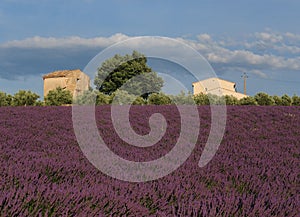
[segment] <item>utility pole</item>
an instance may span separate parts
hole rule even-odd
[[[241,76],[244,80],[244,93],[246,96],[246,80],[248,77],[249,76],[245,73]]]

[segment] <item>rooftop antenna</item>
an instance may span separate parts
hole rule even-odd
[[[245,73],[241,76],[244,80],[244,95],[248,95],[246,93],[246,82],[247,78],[249,78],[247,74],[244,72]]]

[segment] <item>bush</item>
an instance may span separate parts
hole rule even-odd
[[[31,106],[35,105],[35,104],[40,96],[35,93],[34,93],[30,91],[23,90],[19,90],[19,92],[15,93],[11,101],[11,105],[16,106]]]
[[[281,97],[282,105],[284,106],[288,106],[292,105],[292,98],[290,97],[286,94],[285,94]]]
[[[0,91],[0,106],[10,106],[12,103],[12,98],[14,98],[10,95]]]
[[[207,95],[209,100],[209,104],[212,105],[225,105],[226,101],[225,100],[225,96],[220,96],[213,94],[208,93]]]
[[[146,105],[147,104],[147,100],[146,100],[143,98],[139,96],[134,100],[135,101],[131,104],[136,105]]]
[[[112,97],[101,92],[97,91],[96,94],[97,92],[96,101],[96,105],[106,105],[111,103],[112,99]]]
[[[147,104],[152,105],[167,105],[172,104],[172,102],[170,98],[170,97],[163,93],[153,93],[149,95],[147,102]]]
[[[68,104],[72,104],[72,96],[70,91],[68,90],[63,89],[60,87],[59,87],[54,90],[49,91],[49,92],[45,98],[45,104],[49,106],[59,106]]]
[[[273,96],[274,102],[276,105],[282,105],[282,98],[276,95]]]
[[[258,105],[266,106],[269,105],[275,105],[275,102],[272,96],[269,96],[268,94],[261,92],[259,93],[257,93],[254,97]]]
[[[225,100],[226,105],[239,105],[239,100],[235,97],[231,95],[227,95],[223,97],[223,100]]]
[[[95,91],[87,90],[83,92],[83,94],[78,96],[75,100],[75,104],[82,105],[94,105],[96,104],[97,94],[99,92]]]
[[[193,96],[190,92],[186,95],[184,91],[182,91],[177,95],[171,95],[169,96],[172,102],[178,105],[191,105],[195,104],[195,102],[193,98]]]
[[[137,97],[135,95],[131,94],[130,95],[127,91],[123,90],[119,90],[119,89],[115,91],[111,96],[111,104],[122,105],[129,105],[133,104],[133,103]]]
[[[213,94],[207,93],[209,94],[199,93],[201,94],[194,95],[194,97],[193,98],[196,105],[225,105],[226,101],[226,99],[229,100],[235,100],[231,97],[233,96],[220,96]],[[233,103],[232,101],[231,103]]]
[[[293,101],[291,97],[290,97],[286,94],[284,94],[284,95],[280,97],[276,95],[274,96],[273,97],[275,104],[275,105],[286,106],[291,106]]]
[[[258,105],[257,102],[254,98],[254,97],[249,96],[244,98],[243,98],[239,100],[239,105]]]
[[[195,96],[194,94],[193,99],[196,105],[208,105],[210,104],[209,100],[208,95],[201,93],[196,95]]]
[[[37,100],[34,104],[34,106],[44,106],[45,105],[43,101],[39,100]]]
[[[300,97],[296,95],[293,95],[292,100],[292,105],[296,106],[300,106]]]

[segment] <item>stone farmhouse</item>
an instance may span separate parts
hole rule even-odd
[[[217,78],[211,78],[203,80],[196,82],[192,83],[193,89],[193,94],[196,95],[201,93],[206,94],[212,94],[220,96],[230,95],[235,97],[239,99],[247,97],[247,95],[240,93],[239,94],[236,90],[236,84],[233,82]]]
[[[90,80],[89,76],[84,73],[81,70],[77,69],[75,70],[67,70],[55,71],[50,73],[43,76],[44,84],[44,97],[48,94],[50,90],[54,90],[58,87],[60,87],[64,89],[69,90],[73,96],[74,100],[78,95],[81,95],[84,91],[89,89],[90,85]]]

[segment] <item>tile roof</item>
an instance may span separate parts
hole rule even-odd
[[[43,79],[50,78],[64,77],[68,77],[68,75],[73,74],[75,72],[81,72],[81,70],[77,69],[75,70],[61,70],[52,72],[47,74],[43,76]]]

